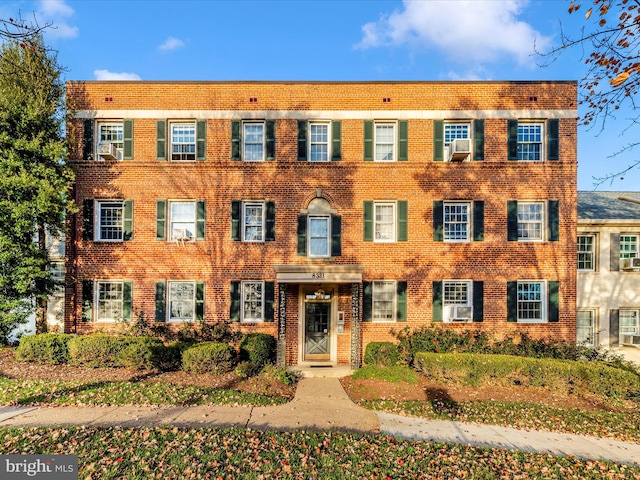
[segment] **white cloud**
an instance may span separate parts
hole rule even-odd
[[[550,42],[550,38],[542,35],[529,24],[517,19],[529,0],[507,0],[497,1],[475,0],[437,0],[425,1],[403,0],[403,10],[397,10],[392,13],[383,15],[378,21],[365,24],[362,28],[363,36],[361,42],[355,47],[362,49],[385,46],[395,46],[406,44],[438,49],[450,58],[459,61],[472,61],[476,63],[494,61],[508,57],[515,59],[519,64],[526,64],[534,48],[534,41],[538,50],[543,50]]]
[[[169,51],[184,47],[185,43],[181,40],[177,38],[171,36],[166,39],[164,43],[159,46],[158,49],[162,51]]]
[[[46,29],[46,34],[52,37],[61,38],[74,38],[78,36],[79,32],[78,27],[72,26],[67,23],[67,20],[73,16],[76,12],[70,6],[66,4],[64,0],[40,0],[38,6],[38,10],[36,14],[37,18],[46,24],[51,24],[51,28]]]
[[[118,73],[114,72],[111,72],[107,70],[94,70],[94,74],[97,80],[141,80],[140,76],[134,73],[130,73],[122,72]]]

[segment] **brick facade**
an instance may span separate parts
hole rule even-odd
[[[434,318],[434,282],[460,279],[482,285],[482,321],[447,325],[451,328],[479,328],[509,336],[517,330],[535,336],[574,341],[576,309],[577,87],[576,82],[68,82],[66,94],[77,115],[68,130],[75,141],[70,158],[76,169],[76,202],[82,207],[89,200],[132,200],[132,239],[125,241],[97,241],[82,234],[89,224],[98,229],[99,220],[83,218],[82,212],[71,220],[72,228],[67,244],[67,276],[77,282],[67,289],[65,331],[83,333],[110,326],[97,320],[97,282],[123,281],[131,286],[131,311],[156,318],[158,282],[185,281],[204,284],[200,308],[207,323],[229,321],[233,282],[254,280],[274,283],[274,321],[236,324],[242,332],[257,331],[279,335],[278,287],[286,282],[286,364],[304,363],[304,297],[321,287],[328,294],[331,354],[323,360],[343,364],[359,362],[367,342],[393,339],[390,330],[431,324]],[[379,280],[406,282],[406,321],[382,322],[363,321],[358,332],[352,331],[352,284],[360,284],[357,313],[362,317],[366,283]],[[298,253],[298,220],[318,197],[341,222],[341,255],[313,259]],[[484,159],[464,162],[435,161],[436,122],[483,120]],[[483,239],[458,242],[438,241],[434,236],[434,201],[483,202]],[[204,240],[180,242],[157,239],[159,200],[204,201]],[[532,242],[508,241],[508,200],[545,202],[545,230],[552,213],[548,201],[557,201],[557,239]],[[205,121],[204,159],[192,161],[158,160],[158,121]],[[548,297],[558,284],[557,319],[545,302],[545,320],[540,323],[508,322],[508,285],[517,280],[544,280]],[[509,120],[542,123],[545,136],[541,147],[547,152],[548,119],[558,126],[557,160],[509,161]],[[275,160],[253,162],[232,160],[233,121],[275,121]],[[298,160],[299,120],[341,123],[340,161],[314,162]],[[251,242],[232,240],[233,201],[273,202],[275,208],[274,241]],[[98,140],[86,134],[87,124],[95,129],[101,120],[121,121],[132,119],[131,158],[119,161],[82,159]],[[406,201],[406,239],[383,243],[364,240],[364,202],[391,201],[399,217],[400,202]],[[397,136],[401,122],[407,121],[406,161],[381,162],[364,160],[366,123],[369,119],[389,122]],[[96,303],[87,322],[82,319],[83,296]],[[275,266],[299,266],[301,273],[277,273]],[[344,333],[338,333],[338,312],[344,312]],[[171,142],[167,131],[166,149]]]

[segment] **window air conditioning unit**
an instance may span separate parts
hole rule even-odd
[[[468,322],[472,320],[472,307],[470,306],[457,305],[455,306],[446,307],[449,309],[449,322]]]
[[[626,258],[621,260],[621,266],[622,270],[629,271],[640,271],[640,257],[636,258]]]
[[[454,139],[449,145],[449,161],[463,161],[470,155],[471,151],[471,139]]]
[[[622,334],[621,336],[620,343],[624,345],[640,346],[640,335],[636,334]]]
[[[186,229],[173,229],[172,234],[172,239],[178,241],[189,241],[191,237],[190,236]]]
[[[103,158],[109,160],[117,160],[117,148],[113,143],[109,142],[99,142],[97,145],[97,154]]]

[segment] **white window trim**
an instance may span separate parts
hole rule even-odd
[[[518,133],[520,126],[528,125],[533,125],[540,126],[540,158],[537,160],[519,159],[516,161],[523,162],[532,162],[536,163],[543,162],[547,159],[545,157],[546,145],[545,122],[532,120],[518,120]],[[538,144],[538,142],[520,142],[517,138],[517,146],[521,145]]]
[[[396,201],[373,201],[373,242],[378,243],[393,243],[397,242],[397,236],[398,210]],[[391,206],[393,210],[393,217],[391,226],[392,230],[391,237],[390,239],[377,239],[376,234],[378,222],[377,221],[377,206]]]
[[[576,315],[581,312],[588,312],[591,314],[592,326],[592,342],[588,343],[584,342],[580,343],[576,336],[576,342],[580,345],[591,347],[596,347],[598,344],[598,328],[597,330],[598,323],[597,312],[595,308],[578,308],[576,314]],[[576,334],[578,329],[577,316],[576,318]]]
[[[93,295],[94,295],[94,310],[95,308],[94,317],[96,322],[107,323],[111,323],[122,322],[124,318],[100,318],[100,284],[113,284],[121,286],[123,296],[120,302],[120,309],[122,313],[124,310],[124,281],[115,280],[97,280],[95,283]]]
[[[332,155],[332,138],[331,121],[310,121],[308,125],[308,134],[307,132],[308,139],[307,158],[308,163],[327,163],[331,161]],[[327,160],[312,160],[312,156],[311,152],[313,144],[321,144],[318,142],[312,142],[312,135],[311,131],[313,125],[322,125],[327,127]]]
[[[519,312],[519,302],[517,298],[517,288],[516,291],[516,301],[517,323],[527,324],[548,323],[548,295],[547,280],[517,280],[518,287],[521,284],[525,284],[536,283],[541,285],[541,319],[520,319]]]
[[[265,281],[256,281],[248,280],[246,281],[242,281],[241,286],[241,323],[264,323],[265,319]],[[244,305],[246,300],[245,286],[250,283],[253,284],[260,284],[261,286],[262,303],[261,308],[261,314],[259,318],[246,318]]]
[[[124,200],[118,199],[112,200],[104,199],[94,200],[95,219],[94,220],[94,241],[99,242],[114,243],[124,242],[124,221],[125,211]],[[121,239],[105,239],[101,238],[102,228],[102,204],[119,204],[122,212],[122,221],[120,226],[121,234]]]
[[[167,282],[166,305],[166,321],[169,323],[191,323],[195,322],[196,318],[196,296],[197,282],[188,280],[170,280]],[[193,286],[193,290],[192,307],[193,315],[191,319],[173,319],[171,316],[171,288],[172,284],[190,284]]]
[[[242,123],[242,157],[243,161],[250,162],[260,162],[265,161],[266,157],[266,122],[262,121],[246,121]],[[246,138],[247,137],[246,130],[246,126],[251,125],[262,125],[262,155],[260,159],[248,159],[246,147],[247,143]],[[257,142],[253,142],[250,144],[258,144]]]
[[[620,235],[619,256],[621,260],[628,258],[636,258],[640,256],[640,233],[622,232],[621,231]],[[623,252],[621,246],[623,236],[624,237],[636,237],[635,245],[636,243],[636,251],[629,251]],[[629,254],[632,256],[627,256],[623,257],[623,254]]]
[[[472,236],[472,227],[473,205],[471,201],[443,201],[443,210],[442,214],[443,224],[443,241],[447,243],[470,243]],[[467,235],[465,239],[446,239],[446,226],[447,224],[446,219],[445,208],[448,206],[455,206],[458,205],[465,205],[467,208]]]
[[[545,242],[548,236],[547,227],[548,204],[544,201],[534,200],[518,200],[517,204],[518,210],[521,205],[532,204],[538,204],[542,206],[542,217],[540,221],[540,228],[541,236],[540,238],[520,237],[518,231],[518,237],[517,241],[526,243],[533,242]],[[519,231],[519,226],[522,222],[517,218],[518,229]],[[538,223],[529,221],[528,223]]]
[[[388,163],[397,161],[397,135],[398,137],[397,128],[397,122],[389,121],[374,121],[373,150],[373,158],[374,162]],[[391,142],[392,148],[392,158],[389,160],[377,160],[378,141],[377,128],[379,126],[393,126],[393,141]]]
[[[94,158],[98,161],[105,161],[105,158],[98,154],[98,146],[101,142],[100,137],[100,126],[114,126],[116,125],[121,127],[123,132],[123,138],[122,142],[104,141],[110,143],[118,143],[122,145],[120,147],[116,147],[117,153],[117,161],[122,161],[124,155],[123,151],[124,145],[124,120],[101,120],[96,122],[95,129],[95,141],[94,150],[95,154]]]
[[[470,141],[471,149],[471,153],[462,161],[469,162],[473,153],[474,142],[473,141],[474,135],[472,130],[473,126],[473,122],[469,121],[445,121],[444,124],[444,132],[446,133],[446,126],[457,126],[466,125],[467,127],[468,136],[465,138]],[[445,138],[443,141],[444,152],[443,152],[445,161],[449,161],[450,154],[450,150],[449,150],[451,142],[447,143]],[[444,137],[446,137],[445,133]]]
[[[398,303],[397,292],[397,281],[391,280],[374,280],[371,285],[372,287],[372,293],[371,318],[373,323],[378,323],[382,324],[391,323],[397,323],[397,308]],[[392,319],[387,319],[383,320],[377,319],[375,314],[376,310],[375,308],[376,302],[376,290],[375,286],[380,283],[391,284],[393,287],[393,294],[394,294],[392,302]]]
[[[442,281],[442,295],[443,317],[443,323],[473,323],[473,280],[453,279],[448,279]],[[445,284],[448,283],[465,284],[467,291],[467,301],[465,304],[457,303],[445,303]],[[471,314],[469,318],[466,322],[453,322],[449,314],[450,307],[454,307],[456,306],[471,307]]]
[[[167,237],[168,241],[184,240],[187,241],[195,241],[197,233],[197,201],[191,200],[169,200],[167,203],[167,225],[168,233]],[[173,225],[174,221],[173,218],[172,205],[175,204],[192,204],[194,212],[193,219],[193,234],[187,238],[178,239],[177,236],[174,236],[174,230]],[[188,222],[180,222],[183,223],[190,223]]]
[[[175,162],[195,162],[197,153],[197,127],[195,121],[181,121],[178,120],[174,121],[169,121],[169,160]],[[179,142],[175,145],[193,145],[194,148],[193,159],[173,159],[173,148],[174,144],[173,139],[173,126],[185,125],[192,126],[194,131],[194,143],[185,143]]]
[[[331,214],[307,214],[307,256],[311,258],[331,258],[331,241],[332,237],[331,226]],[[327,255],[313,255],[311,251],[311,223],[312,219],[325,219],[327,222],[327,243],[326,241],[327,249]]]
[[[577,258],[577,264],[579,272],[593,272],[597,270],[597,254],[596,256],[597,248],[597,241],[598,243],[597,235],[593,233],[584,233],[578,232],[578,241],[576,245],[579,246],[579,237],[591,237],[592,241],[591,248],[592,246],[591,254],[592,268],[588,269],[579,267],[580,263]],[[577,252],[577,257],[582,253],[589,253],[587,252],[582,252],[578,250]]]
[[[266,215],[266,202],[262,201],[252,201],[248,200],[246,201],[242,201],[241,204],[242,211],[241,212],[241,237],[243,242],[248,243],[265,243]],[[262,235],[262,239],[256,240],[246,239],[245,235],[246,229],[246,212],[245,208],[248,206],[260,206],[262,210],[261,221]]]

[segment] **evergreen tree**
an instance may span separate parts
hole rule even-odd
[[[67,164],[64,132],[65,118],[65,93],[61,67],[57,64],[57,55],[46,48],[40,34],[27,39],[14,39],[6,41],[0,48],[0,342],[17,325],[24,322],[29,313],[36,309],[36,332],[46,331],[46,316],[47,298],[55,286],[49,269],[45,233],[60,237],[64,230],[66,208],[71,206],[69,193],[73,180],[73,172]]]

